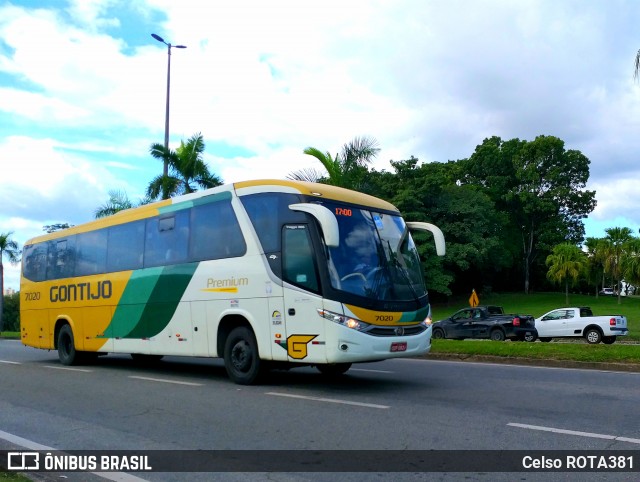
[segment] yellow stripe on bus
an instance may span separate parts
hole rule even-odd
[[[222,288],[205,288],[201,289],[201,291],[208,292],[216,292],[233,293],[237,293],[239,288],[235,287],[224,287]]]
[[[356,318],[367,323],[378,325],[390,325],[397,324],[400,320],[404,312],[384,312],[371,310],[350,305],[345,305],[348,310],[351,311]]]

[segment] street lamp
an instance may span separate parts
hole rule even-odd
[[[187,47],[183,45],[172,45],[171,43],[167,43],[163,38],[156,34],[150,34],[154,39],[166,45],[167,45],[168,51],[167,83],[165,121],[165,132],[164,143],[165,151],[168,151],[169,135],[169,116],[170,94],[170,77],[171,55],[171,47],[183,49]],[[168,159],[164,158],[163,176],[166,178],[168,174]]]

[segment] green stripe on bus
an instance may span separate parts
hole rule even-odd
[[[135,328],[127,334],[125,338],[148,338],[156,335],[166,328],[173,316],[188,286],[199,263],[186,264],[165,266],[144,309],[139,321]]]
[[[429,312],[429,305],[420,309],[416,311],[408,312],[403,313],[399,321],[400,322],[410,322],[423,321],[427,316]]]
[[[110,324],[106,329],[104,333],[104,338],[117,338],[124,337],[135,328],[141,317],[144,309],[162,272],[162,267],[137,270],[133,272],[128,282],[117,306]]]
[[[111,321],[104,333],[104,338],[147,338],[157,335],[167,326],[173,316],[182,297],[199,263],[189,263],[191,264],[176,265],[138,270],[133,272],[129,280]]]

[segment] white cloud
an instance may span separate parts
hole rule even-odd
[[[69,6],[67,10],[74,19],[80,24],[90,28],[110,26],[118,26],[120,23],[117,18],[104,18],[103,15],[107,12],[108,8],[118,3],[118,0],[69,0]]]
[[[35,139],[22,136],[12,136],[4,139],[0,144],[0,155],[3,165],[12,166],[12,169],[4,169],[0,182],[0,204],[3,208],[0,217],[0,230],[5,213],[9,213],[13,216],[28,217],[42,223],[55,222],[82,222],[90,219],[96,207],[105,202],[107,189],[121,185],[128,185],[124,181],[116,178],[100,164],[89,162],[82,157],[59,148],[64,146],[52,139]]]

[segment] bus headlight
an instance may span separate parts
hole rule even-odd
[[[370,325],[357,319],[329,311],[320,309],[316,310],[320,316],[324,318],[333,322],[358,331],[362,331]]]

